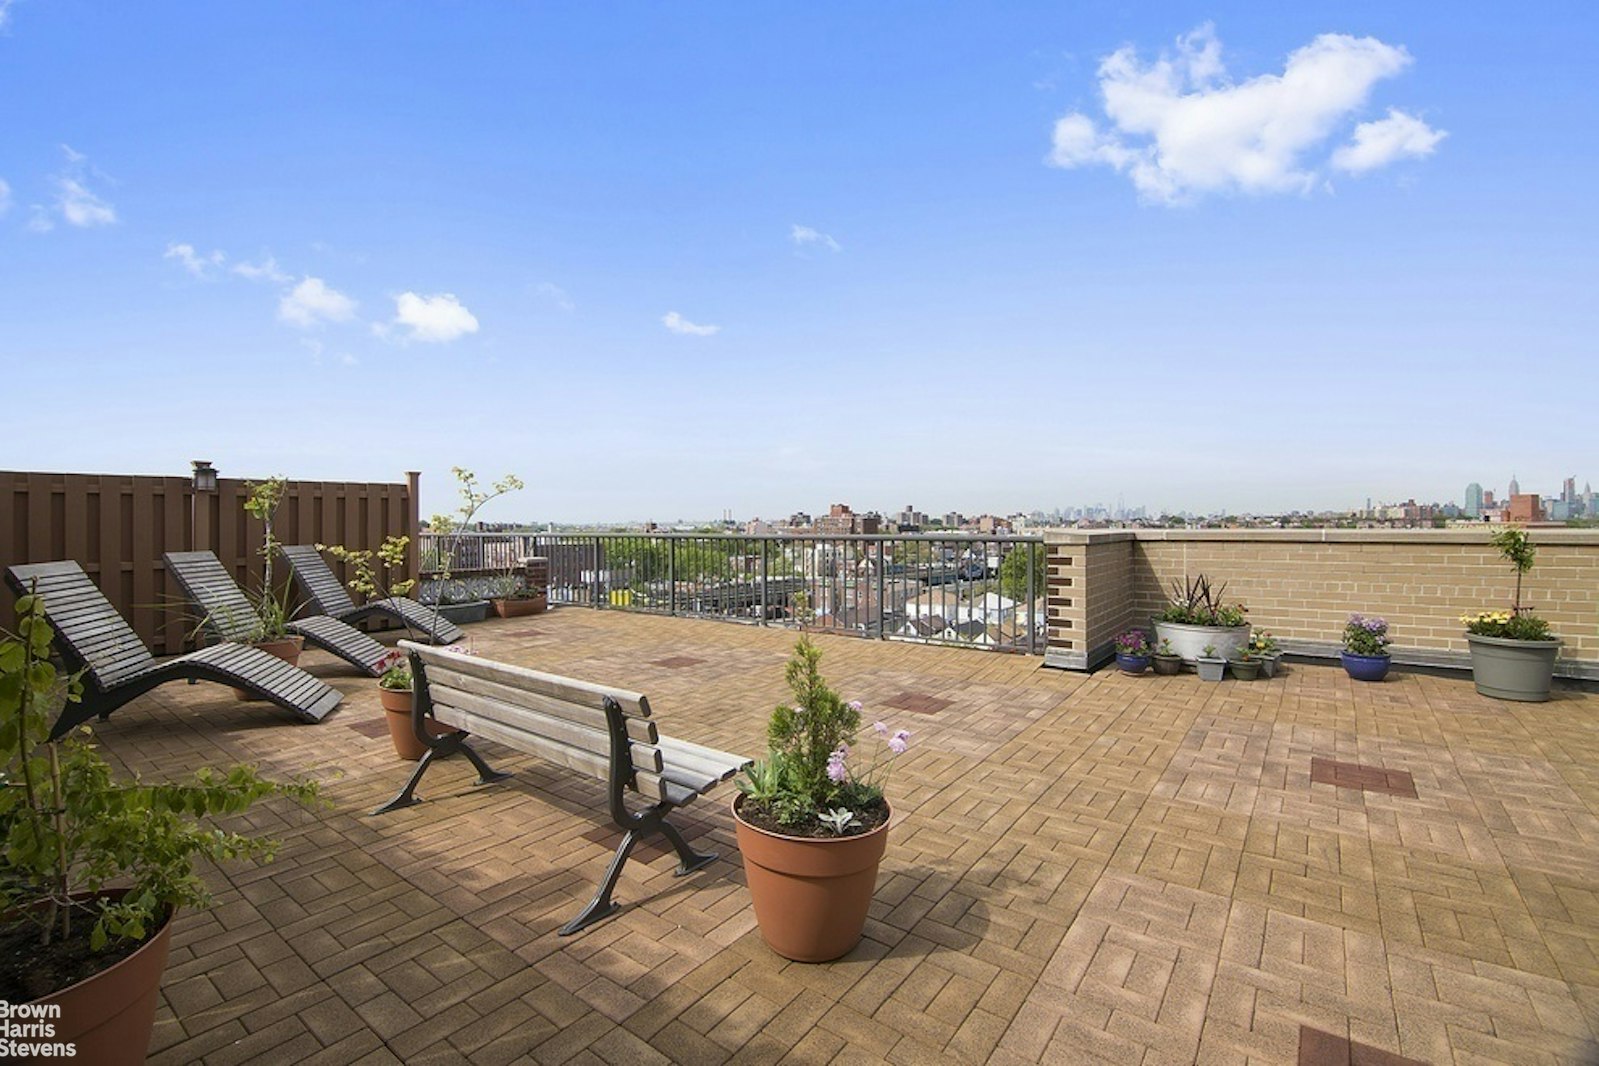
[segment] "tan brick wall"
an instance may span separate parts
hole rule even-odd
[[[1488,544],[1488,530],[1407,531],[1325,530],[1153,531],[1055,534],[1049,537],[1051,553],[1060,550],[1074,556],[1074,645],[1060,645],[1051,627],[1052,661],[1064,666],[1063,652],[1090,657],[1121,628],[1146,622],[1165,602],[1169,581],[1202,572],[1227,585],[1227,599],[1245,602],[1252,622],[1285,639],[1336,644],[1348,614],[1358,612],[1386,617],[1398,652],[1465,653],[1461,613],[1509,607],[1515,575]],[[1535,568],[1523,581],[1523,603],[1535,607],[1564,641],[1561,673],[1599,671],[1599,531],[1553,529],[1532,531],[1538,553]]]

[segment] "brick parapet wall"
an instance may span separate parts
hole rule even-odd
[[[1132,625],[1144,625],[1164,605],[1170,581],[1201,573],[1227,585],[1227,599],[1245,602],[1252,622],[1281,638],[1291,652],[1335,655],[1343,623],[1352,611],[1382,616],[1390,622],[1397,662],[1463,667],[1466,649],[1460,614],[1509,606],[1515,574],[1488,543],[1489,530],[1445,530],[1176,530],[1077,532],[1047,535],[1049,556],[1072,559],[1070,592],[1055,585],[1056,566],[1050,566],[1050,601],[1069,597],[1071,629],[1057,628],[1052,614],[1047,657],[1048,664],[1086,670],[1110,657],[1113,634]],[[1532,532],[1538,560],[1523,584],[1523,603],[1535,607],[1565,642],[1556,670],[1560,675],[1599,678],[1599,530],[1539,529]]]

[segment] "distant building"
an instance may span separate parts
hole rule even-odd
[[[1513,474],[1508,486],[1508,496],[1512,498],[1521,494],[1519,483],[1515,475]]]
[[[1505,522],[1522,523],[1533,523],[1545,521],[1545,517],[1541,501],[1537,494],[1522,494],[1513,492],[1508,505],[1505,510],[1504,518]],[[1512,486],[1517,485],[1513,479]]]
[[[1479,518],[1484,510],[1484,492],[1480,483],[1472,482],[1466,486],[1463,511],[1466,516],[1472,518]]]
[[[818,518],[814,524],[815,532],[821,535],[876,534],[882,532],[882,516],[874,512],[863,515],[854,513],[848,504],[832,504],[828,515]]]

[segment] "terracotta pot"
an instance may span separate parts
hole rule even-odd
[[[294,635],[277,640],[257,642],[251,645],[292,665],[297,665],[304,643],[304,636]],[[241,701],[251,701],[261,698],[241,688],[231,688],[235,698]]]
[[[170,948],[172,922],[170,915],[155,935],[135,952],[108,968],[33,1003],[60,1006],[59,1018],[43,1020],[54,1026],[54,1035],[36,1041],[73,1043],[76,1050],[74,1061],[115,1066],[135,1066],[145,1062],[153,1030],[160,985]]]
[[[862,835],[833,838],[802,838],[771,833],[746,823],[738,815],[743,795],[733,800],[736,834],[761,935],[770,948],[782,957],[801,962],[822,962],[837,959],[853,949],[861,937],[876,882],[879,863],[886,847],[888,822]]]
[[[502,618],[521,617],[543,613],[547,608],[547,599],[543,596],[528,598],[498,598],[491,601],[495,613]]]
[[[412,726],[413,690],[409,689],[399,690],[380,687],[379,694],[395,752],[400,758],[411,761],[420,760],[427,749],[417,738]],[[426,725],[432,735],[440,736],[457,731],[451,727],[430,720]]]

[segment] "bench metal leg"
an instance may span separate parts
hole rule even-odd
[[[618,847],[603,882],[593,898],[580,914],[559,930],[559,936],[569,936],[615,913],[620,907],[611,898],[623,868],[633,848],[642,836],[636,830],[629,830]]]
[[[680,860],[679,867],[674,876],[681,877],[694,872],[707,866],[718,858],[717,853],[698,853],[693,851],[677,829],[663,819],[658,826],[660,831],[672,844]]]
[[[389,802],[373,811],[374,816],[413,805],[422,801],[414,792],[423,775],[436,758],[443,758],[456,753],[464,754],[479,773],[478,785],[485,785],[511,777],[510,773],[494,771],[478,753],[468,745],[463,737],[455,733],[438,738],[433,746],[425,752],[404,788]]]
[[[413,794],[422,777],[434,760],[436,753],[435,749],[429,749],[423,755],[405,786],[393,799],[373,811],[374,816],[413,805],[422,801]]]

